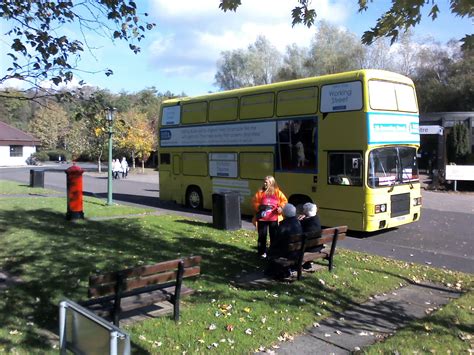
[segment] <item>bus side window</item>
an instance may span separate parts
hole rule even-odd
[[[170,154],[168,153],[161,153],[160,156],[160,164],[162,164],[169,165],[171,161]]]
[[[361,166],[362,158],[360,153],[356,152],[330,152],[328,155],[328,162],[329,166],[328,173],[328,184],[333,185],[351,185],[360,186],[362,185]]]

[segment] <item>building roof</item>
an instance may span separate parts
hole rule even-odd
[[[0,145],[40,145],[41,142],[36,138],[20,130],[5,123],[0,121]]]

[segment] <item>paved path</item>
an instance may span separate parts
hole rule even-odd
[[[413,284],[387,294],[373,297],[370,301],[328,318],[308,329],[303,335],[295,337],[294,341],[281,343],[276,351],[279,354],[295,355],[314,354],[349,354],[393,334],[396,329],[403,327],[415,320],[423,317],[455,298],[458,298],[460,294],[444,287],[431,284]]]

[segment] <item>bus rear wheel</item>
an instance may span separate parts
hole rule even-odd
[[[186,205],[191,208],[194,209],[202,209],[203,205],[203,200],[201,190],[197,187],[189,187],[186,196]]]

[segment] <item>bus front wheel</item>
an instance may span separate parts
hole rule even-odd
[[[189,187],[186,196],[186,202],[187,206],[193,209],[202,209],[203,205],[203,200],[201,190],[197,187]]]

